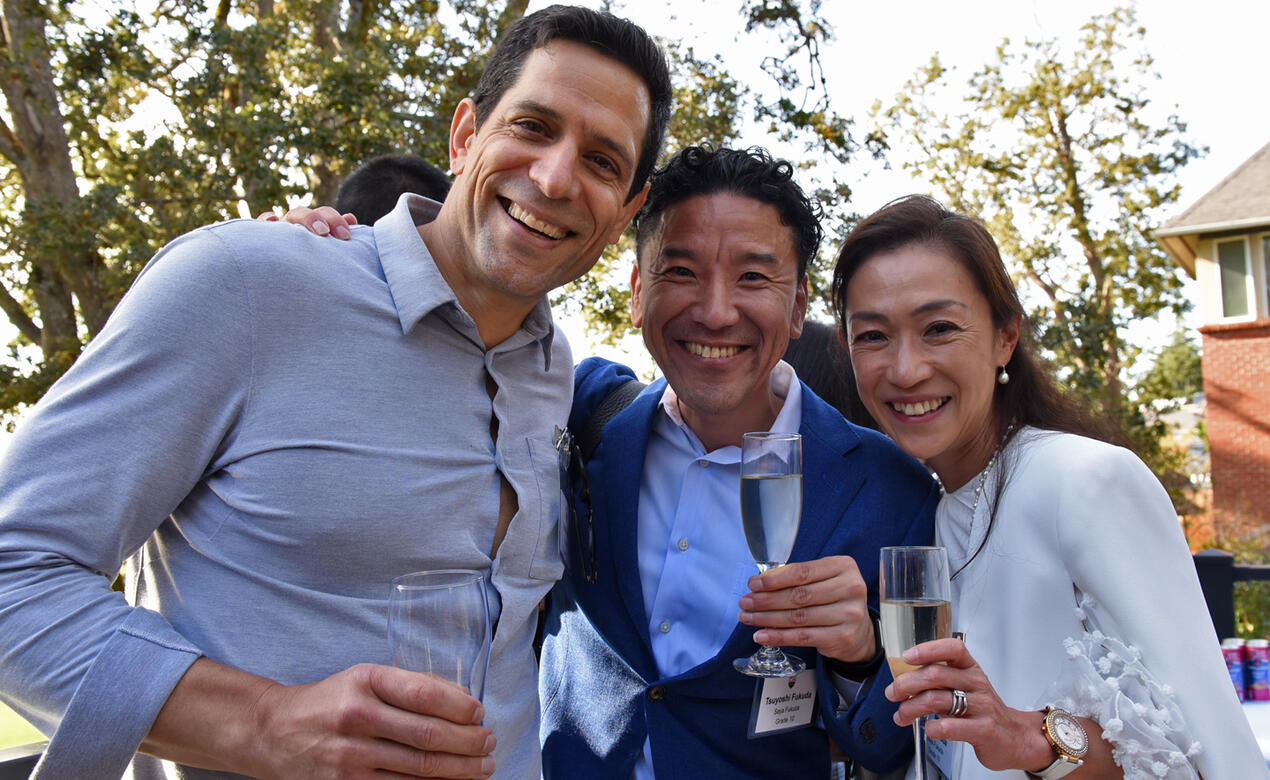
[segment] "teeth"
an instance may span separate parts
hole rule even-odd
[[[736,346],[729,346],[721,347],[711,346],[690,342],[685,342],[686,348],[693,354],[707,358],[724,358],[736,355],[741,349]]]
[[[566,230],[536,218],[514,203],[509,203],[507,210],[508,214],[518,221],[530,228],[554,239],[564,238],[567,234]]]
[[[947,397],[937,399],[933,399],[916,403],[891,403],[892,407],[906,416],[920,416],[931,412],[939,408],[950,399]]]

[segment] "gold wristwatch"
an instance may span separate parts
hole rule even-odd
[[[1081,766],[1088,750],[1089,742],[1087,733],[1080,721],[1069,712],[1049,705],[1045,710],[1042,728],[1042,732],[1056,754],[1056,759],[1047,767],[1037,772],[1026,772],[1031,777],[1052,780],[1063,777]]]

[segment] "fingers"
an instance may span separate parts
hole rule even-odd
[[[752,591],[740,600],[741,609],[748,612],[796,609],[852,601],[864,610],[867,587],[852,559],[846,555],[792,564],[770,570],[749,580]]]
[[[379,736],[427,751],[437,751],[463,756],[484,756],[493,750],[495,740],[491,731],[480,724],[484,714],[481,704],[458,686],[430,675],[375,665],[369,669],[371,691],[382,701],[391,706],[384,718]]]
[[[977,665],[961,639],[953,638],[944,638],[920,644],[904,652],[902,656],[905,661],[915,666],[924,666],[940,663],[958,668],[967,669]]]
[[[302,225],[311,232],[321,236],[330,235],[342,239],[348,239],[351,235],[348,227],[356,223],[356,218],[351,215],[343,215],[330,206],[319,206],[315,208],[310,208],[301,206],[292,209],[287,212],[283,219],[288,222]]]
[[[314,683],[291,686],[273,685],[255,702],[258,740],[264,747],[259,766],[250,773],[264,778],[393,776],[483,778],[495,771],[491,753],[497,743],[491,729],[479,724],[484,714],[479,702],[459,687],[438,678],[391,667],[361,664]]]
[[[383,742],[375,747],[380,751],[376,765],[383,771],[396,773],[405,777],[444,778],[487,778],[494,772],[495,761],[488,756],[472,757],[429,751],[421,752],[388,742]]]
[[[950,689],[930,689],[922,692],[912,698],[901,700],[894,719],[897,725],[904,726],[910,725],[920,717],[935,715],[943,716],[948,714],[952,705],[952,695]]]
[[[794,563],[776,567],[749,579],[749,586],[755,594],[798,587],[842,577],[859,579],[864,584],[854,560],[849,556],[833,556],[810,561]]]
[[[274,222],[279,221],[279,217],[273,210],[262,212],[256,217],[257,221],[261,221]]]

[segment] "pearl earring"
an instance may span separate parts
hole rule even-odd
[[[1010,377],[1004,366],[998,368],[997,382],[1002,385],[1008,384]]]

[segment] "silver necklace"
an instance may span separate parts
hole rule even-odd
[[[970,528],[973,532],[979,504],[988,475],[998,458],[1009,435],[1015,426],[1012,421],[1001,437],[989,460],[981,472],[980,477],[974,491],[974,497],[970,522]]]

